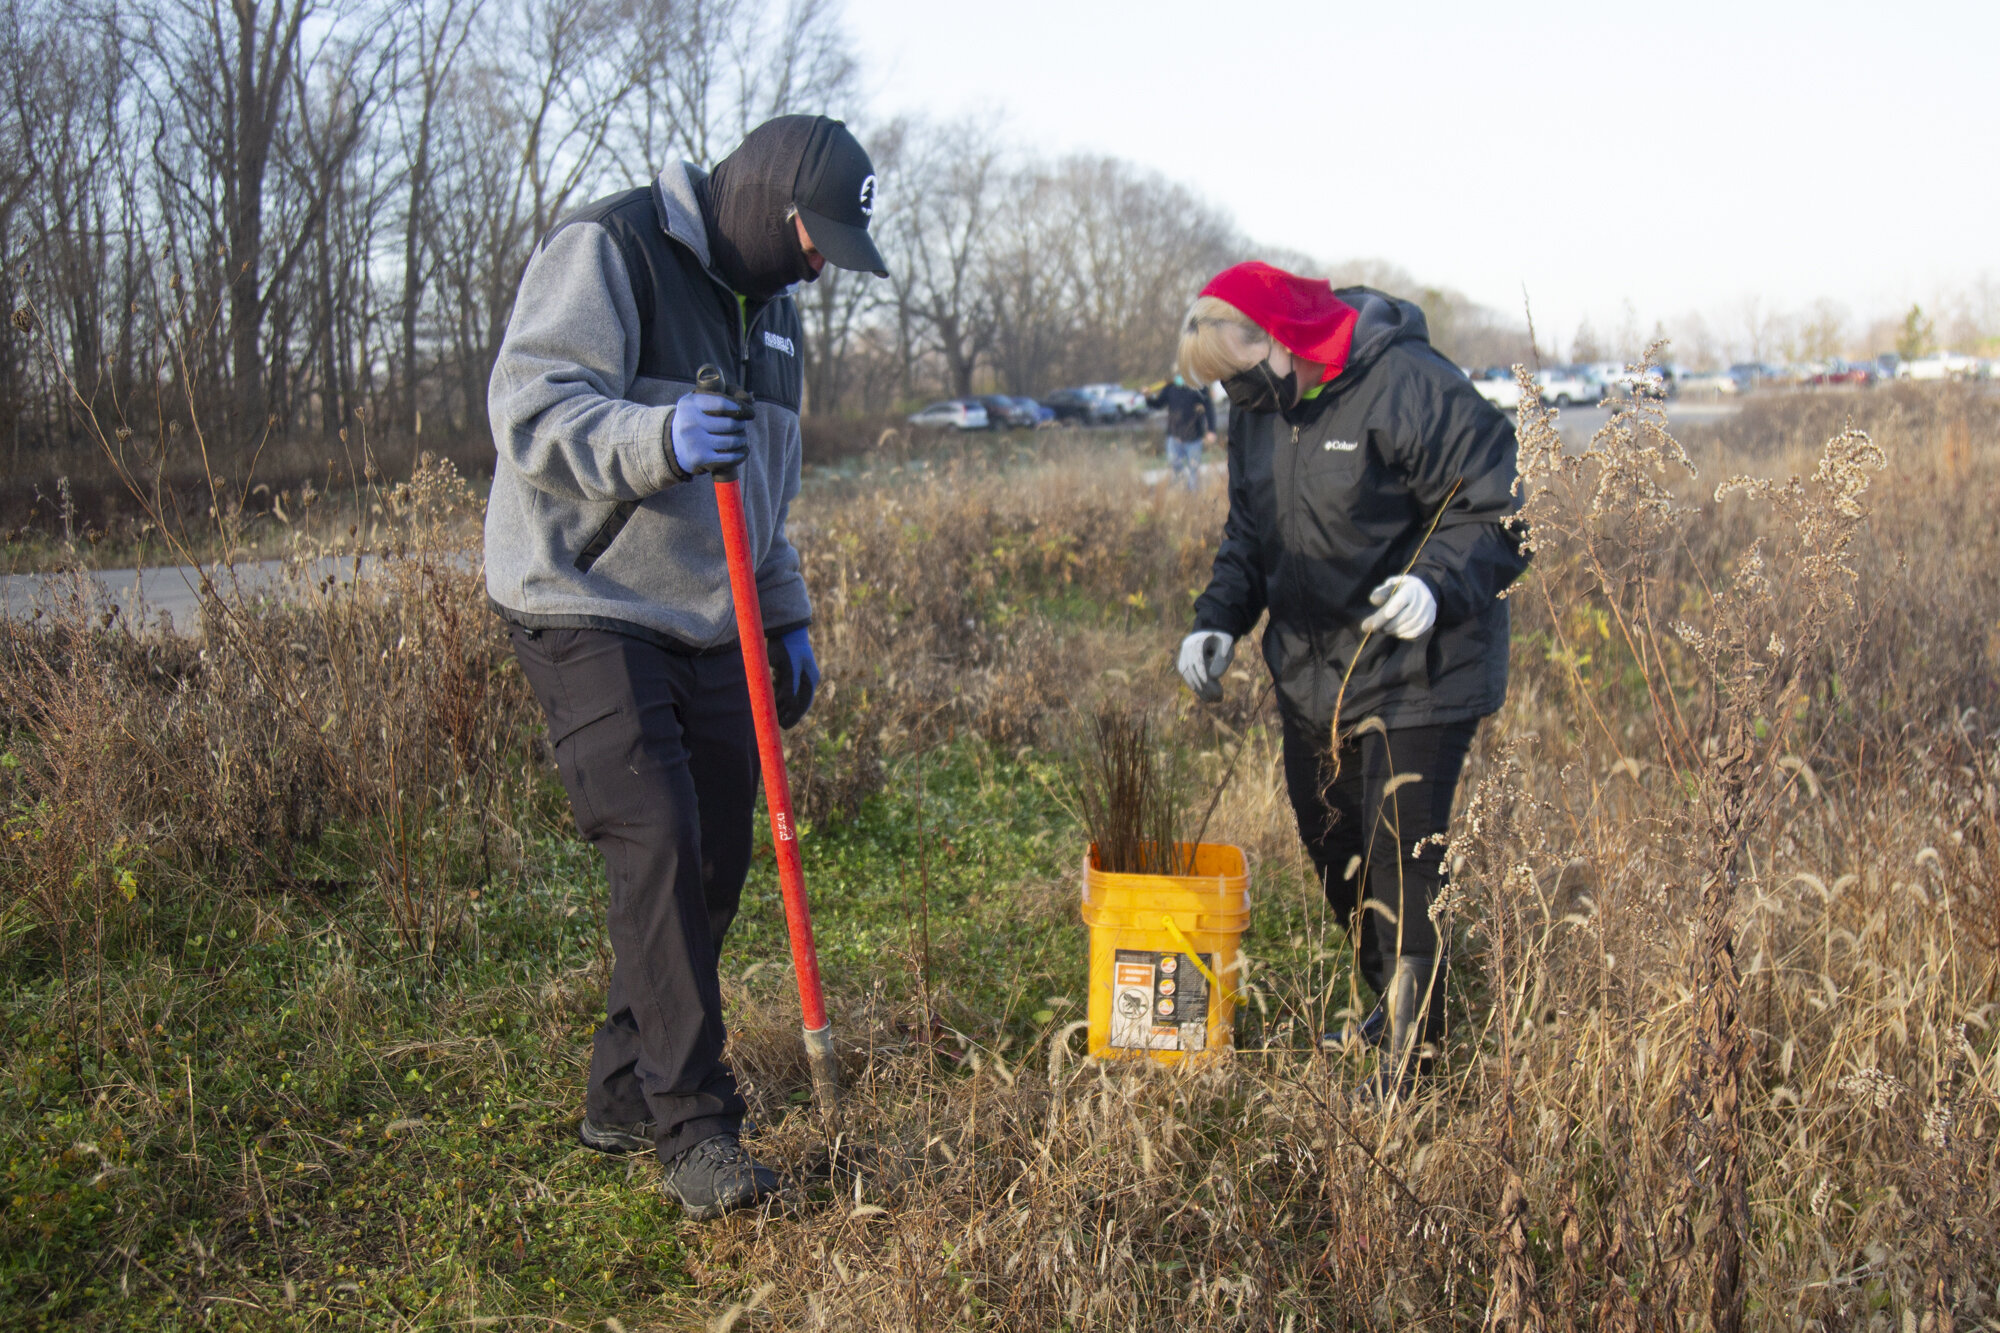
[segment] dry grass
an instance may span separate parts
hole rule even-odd
[[[878,976],[832,997],[853,1090],[834,1133],[782,1112],[806,1077],[783,985],[733,989],[735,1053],[770,1127],[760,1150],[802,1187],[772,1210],[685,1235],[702,1300],[629,1311],[626,1328],[735,1311],[734,1328],[1912,1328],[1932,1333],[2000,1324],[2000,1055],[2000,732],[2000,429],[1983,397],[1867,398],[1872,445],[1837,423],[1758,417],[1684,444],[1638,404],[1581,460],[1563,460],[1526,421],[1536,567],[1515,596],[1514,686],[1468,769],[1446,902],[1460,957],[1444,1072],[1411,1101],[1387,1108],[1347,1098],[1366,1063],[1312,1050],[1348,989],[1337,925],[1296,942],[1309,967],[1251,966],[1252,1052],[1192,1073],[1081,1061],[1074,1025],[967,1032],[936,1059],[925,994]],[[56,627],[9,628],[0,670],[17,838],[4,849],[10,912],[62,941],[73,1010],[88,1016],[90,965],[120,928],[120,869],[135,858],[186,893],[240,892],[277,879],[329,824],[361,830],[394,941],[447,956],[468,945],[451,907],[479,887],[481,858],[520,856],[518,812],[548,785],[530,769],[531,709],[458,567],[413,556],[391,602],[325,588],[290,611],[219,606],[193,646],[132,641],[77,610]],[[1134,493],[1126,460],[1100,458],[1003,471],[910,469],[809,492],[798,515],[829,686],[793,748],[803,806],[821,822],[858,808],[899,758],[969,733],[1004,754],[1053,752],[1076,699],[1173,697],[1169,658],[1221,518],[1217,497]],[[1299,855],[1247,652],[1221,711],[1186,711],[1186,735],[1216,777],[1240,736],[1246,748],[1210,833],[1251,848],[1267,905]],[[544,1006],[589,1007],[590,976],[546,978]],[[1020,902],[1029,920],[1068,920],[1072,884]],[[367,1007],[334,978],[319,1023]],[[402,884],[439,908],[397,915]],[[441,477],[408,521],[446,504]]]
[[[1507,709],[1485,732],[1451,850],[1464,991],[1446,1074],[1412,1103],[1386,1111],[1345,1097],[1360,1068],[1305,1052],[1329,1001],[1306,977],[1260,976],[1271,1047],[1187,1076],[1063,1059],[1060,1029],[1029,1050],[975,1052],[971,1077],[940,1080],[925,1060],[871,1057],[831,1161],[841,1206],[796,1205],[719,1230],[705,1271],[741,1284],[780,1327],[1220,1327],[1968,1328],[1997,1320],[2000,1088],[1992,1026],[1999,1009],[2000,739],[1988,730],[2000,652],[1997,432],[1940,450],[1922,420],[1967,420],[1985,400],[1924,406],[1884,397],[1887,470],[1870,471],[1874,445],[1840,424],[1805,457],[1796,431],[1735,467],[1801,481],[1723,485],[1696,476],[1659,415],[1639,403],[1581,459],[1563,461],[1533,419],[1523,425],[1535,484],[1536,570],[1517,597],[1516,685]],[[1275,852],[1291,834],[1269,737],[1222,817],[1226,835]],[[773,1154],[816,1175],[829,1169],[828,1145],[797,1130]],[[1050,533],[1078,532],[1071,515],[1049,511]]]

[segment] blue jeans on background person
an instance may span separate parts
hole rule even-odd
[[[1173,472],[1191,492],[1198,488],[1203,447],[1203,440],[1199,437],[1183,440],[1168,435],[1166,442],[1166,456]]]

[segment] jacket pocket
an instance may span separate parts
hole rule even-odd
[[[587,573],[605,553],[627,525],[638,506],[637,501],[621,501],[615,505],[572,562],[579,573]]]
[[[1435,633],[1425,634],[1421,641],[1393,640],[1395,646],[1382,671],[1382,681],[1391,693],[1400,695],[1421,693],[1427,695],[1434,681],[1435,660],[1433,656],[1436,638]]]

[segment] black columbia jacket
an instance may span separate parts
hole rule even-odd
[[[1503,522],[1517,510],[1515,433],[1505,416],[1481,397],[1460,370],[1430,346],[1423,313],[1414,305],[1363,287],[1335,293],[1359,313],[1348,364],[1317,396],[1284,413],[1231,412],[1228,446],[1229,510],[1210,583],[1195,605],[1195,627],[1246,636],[1268,610],[1264,652],[1286,718],[1316,732],[1329,727],[1344,674],[1361,648],[1339,712],[1343,731],[1373,714],[1392,728],[1480,718],[1498,709],[1506,692],[1509,637],[1508,606],[1495,597],[1526,569],[1527,560]],[[1429,634],[1408,642],[1378,631],[1362,649],[1360,623],[1373,612],[1369,592],[1407,567],[1436,594],[1438,619]]]

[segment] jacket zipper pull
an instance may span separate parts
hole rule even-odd
[[[1295,423],[1292,427],[1292,442],[1295,446],[1298,443],[1300,435],[1300,426]]]

